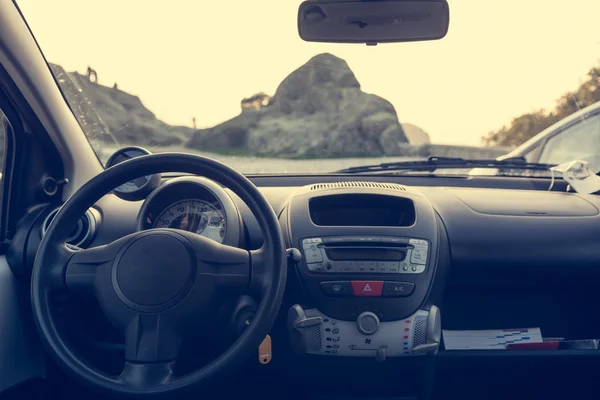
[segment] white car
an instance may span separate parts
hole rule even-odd
[[[499,158],[500,160],[513,157],[524,157],[529,162],[537,162],[551,164],[558,164],[574,160],[584,160],[597,167],[596,171],[600,169],[600,160],[598,156],[600,147],[600,102],[597,102],[559,121],[524,143],[511,152]]]
[[[535,163],[558,164],[570,161],[579,160],[587,161],[590,168],[596,172],[600,171],[600,121],[600,101],[591,105],[572,114],[547,128],[510,152],[497,158],[501,160],[523,157],[527,162]],[[497,170],[481,168],[474,168],[468,175],[495,175]]]

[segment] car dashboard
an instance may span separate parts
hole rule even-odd
[[[557,370],[564,374],[565,361],[577,357],[600,359],[592,352],[483,350],[477,351],[445,351],[441,329],[491,329],[540,327],[545,336],[579,339],[600,337],[600,325],[591,314],[600,303],[598,287],[600,278],[600,197],[567,192],[560,181],[551,192],[544,188],[547,182],[541,179],[388,177],[341,176],[250,177],[275,210],[287,242],[289,276],[283,307],[271,334],[273,361],[267,365],[255,362],[248,367],[253,376],[275,376],[288,381],[298,375],[324,383],[337,378],[346,379],[345,388],[353,387],[352,376],[370,379],[375,393],[393,387],[400,375],[409,394],[422,389],[439,374],[447,387],[459,386],[466,373],[480,377],[481,385],[493,378],[494,371],[480,368],[475,360],[497,360],[486,364],[486,368],[505,369],[507,360],[539,361],[539,357],[551,357]],[[79,221],[70,239],[72,246],[92,247],[105,244],[134,231],[162,227],[190,230],[228,245],[257,250],[264,242],[258,223],[242,200],[226,188],[199,176],[162,177],[162,182],[142,200],[129,201],[112,194],[106,195]],[[59,204],[35,206],[21,221],[8,254],[9,263],[18,275],[26,277],[31,270],[37,247]],[[120,351],[120,337],[94,315],[79,315],[74,299],[66,296],[56,299],[59,309],[82,322],[72,339],[82,343],[82,348],[101,363]],[[250,321],[258,299],[242,298],[226,304],[228,317],[216,319],[212,343],[233,341]],[[211,354],[205,348],[189,352],[189,364]],[[520,362],[520,368],[530,368],[530,364]]]

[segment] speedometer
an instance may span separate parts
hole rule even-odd
[[[239,210],[229,194],[223,187],[215,182],[203,177],[191,176],[180,176],[182,177],[171,178],[164,182],[147,197],[139,212],[136,223],[136,230],[145,230],[161,228],[179,229],[195,233],[220,243],[236,247],[242,245],[242,225]]]
[[[226,224],[224,215],[221,207],[218,203],[214,204],[201,200],[184,200],[171,204],[159,214],[155,221],[153,228],[169,228],[185,230],[196,233],[218,242],[222,243],[224,239],[226,231]]]

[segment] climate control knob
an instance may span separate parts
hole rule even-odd
[[[357,329],[362,333],[366,335],[371,335],[377,332],[380,323],[379,319],[375,313],[371,312],[362,312],[358,317],[356,321]]]

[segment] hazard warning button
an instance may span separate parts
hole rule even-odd
[[[354,296],[371,296],[376,297],[382,295],[383,285],[383,281],[351,281]]]

